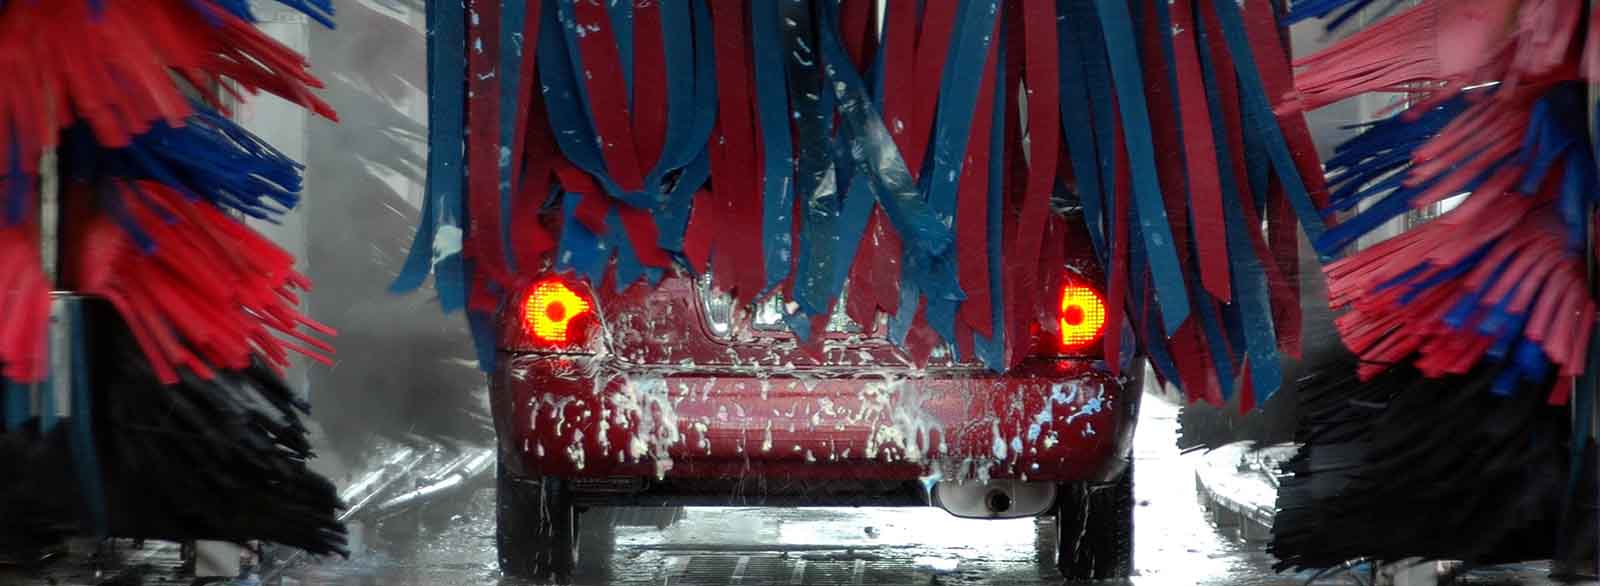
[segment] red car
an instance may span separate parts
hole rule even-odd
[[[1100,357],[1107,316],[1100,294],[1088,285],[1101,282],[1081,230],[1065,239],[1067,266],[1046,279],[1060,307],[1055,323],[1035,326],[1033,353],[1003,375],[936,351],[926,366],[917,367],[885,337],[883,321],[863,328],[840,316],[830,324],[820,357],[801,348],[784,327],[778,300],[743,309],[692,275],[668,276],[657,288],[634,287],[621,294],[596,290],[572,275],[548,274],[532,279],[500,321],[502,350],[490,385],[500,453],[497,544],[502,568],[509,576],[536,577],[572,572],[578,555],[578,525],[598,506],[938,506],[958,516],[990,518],[1055,515],[1060,528],[1055,564],[1067,578],[1123,577],[1131,571],[1132,480],[1131,439],[1141,394],[1141,368],[1123,368],[1116,377]]]

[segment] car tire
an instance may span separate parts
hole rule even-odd
[[[501,465],[497,470],[497,516],[496,539],[497,555],[502,573],[515,578],[541,580],[552,577],[560,578],[570,576],[578,561],[577,511],[566,483],[559,479],[547,477],[538,482],[512,478]]]
[[[1130,577],[1133,570],[1133,473],[1131,464],[1113,484],[1074,483],[1062,485],[1059,490],[1056,508],[1057,524],[1056,567],[1068,581],[1119,579]]]

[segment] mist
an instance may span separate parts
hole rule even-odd
[[[329,85],[322,95],[340,112],[340,124],[313,119],[306,124],[306,191],[298,216],[305,222],[303,269],[316,285],[306,297],[311,316],[339,330],[336,363],[331,367],[313,366],[305,373],[313,406],[312,419],[321,425],[326,443],[325,454],[356,470],[384,446],[398,443],[491,445],[493,434],[486,403],[485,378],[477,368],[462,314],[443,315],[430,287],[403,297],[388,292],[411,243],[422,199],[426,151],[426,59],[421,2],[337,1],[339,27],[336,31],[310,25],[307,51],[315,73]]]

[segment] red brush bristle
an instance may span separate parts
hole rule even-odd
[[[0,265],[10,268],[0,279],[0,297],[5,305],[5,311],[0,311],[0,364],[5,378],[19,383],[36,383],[45,378],[48,365],[46,358],[46,331],[50,305],[48,286],[40,265],[40,255],[35,231],[26,227],[0,228]]]
[[[180,126],[192,110],[173,73],[206,91],[224,79],[240,85],[246,92],[267,91],[333,119],[333,109],[309,91],[320,86],[303,57],[226,11],[214,11],[211,22],[186,0],[145,0],[138,2],[106,2],[97,10],[86,0],[57,0],[46,2],[11,2],[0,13],[0,68],[6,71],[5,99],[0,101],[0,128],[14,128],[17,141],[0,141],[0,161],[17,160],[29,174],[36,171],[41,152],[57,144],[57,131],[80,120],[90,125],[100,145],[121,147],[159,121]]]
[[[119,197],[131,220],[148,234],[155,248],[148,254],[133,246],[127,231],[105,212],[97,212],[79,221],[79,228],[70,236],[69,283],[85,293],[109,298],[131,326],[143,350],[163,382],[176,383],[178,366],[210,379],[214,368],[243,368],[258,353],[281,366],[286,364],[290,350],[327,363],[333,348],[301,330],[302,326],[318,334],[332,334],[332,330],[309,319],[292,305],[292,291],[306,279],[293,270],[293,257],[209,204],[194,202],[158,182],[139,182],[136,187],[144,197],[132,196],[133,185],[111,190],[105,197]],[[164,207],[177,221],[166,222],[145,201]],[[73,197],[85,197],[87,188],[78,185]]]

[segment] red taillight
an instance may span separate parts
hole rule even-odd
[[[522,319],[523,328],[531,340],[540,346],[566,348],[583,344],[587,337],[587,328],[595,311],[588,299],[559,278],[546,278],[535,283],[530,289],[523,304]]]
[[[1089,287],[1069,283],[1063,286],[1060,294],[1057,324],[1059,328],[1061,348],[1066,351],[1076,351],[1085,349],[1099,340],[1105,331],[1106,323],[1106,309],[1104,301],[1098,292]]]

